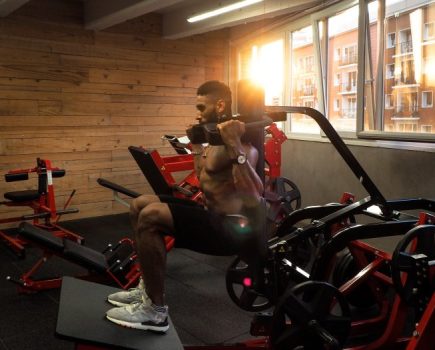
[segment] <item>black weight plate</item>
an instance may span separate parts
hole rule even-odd
[[[226,285],[227,291],[230,297],[235,304],[244,310],[253,312],[257,312],[265,310],[271,306],[271,303],[267,297],[258,292],[252,287],[246,286],[245,279],[249,279],[252,284],[253,278],[252,273],[247,264],[238,257],[237,257],[227,270],[226,277]]]
[[[351,325],[350,310],[345,298],[336,288],[325,282],[311,281],[307,281],[288,289],[284,295],[282,296],[275,309],[272,323],[271,342],[274,350],[304,349],[308,350],[333,349],[337,349],[342,348],[349,334]]]

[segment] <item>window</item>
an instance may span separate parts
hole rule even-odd
[[[432,126],[430,125],[422,125],[421,128],[421,132],[424,133],[432,133]]]
[[[433,90],[435,86],[435,79],[433,65],[435,61],[432,45],[421,42],[434,35],[435,11],[435,4],[416,0],[414,8],[405,0],[386,0],[384,26],[386,37],[384,56],[384,63],[385,71],[383,85],[383,100],[384,110],[374,108],[374,114],[371,123],[364,121],[363,131],[369,131],[374,130],[386,132],[386,136],[390,138],[400,138],[400,133],[434,133],[435,129],[430,127],[435,123],[435,114],[432,110],[433,106]],[[375,56],[379,45],[375,40],[376,36],[371,35],[370,54],[365,57],[370,57],[372,67],[377,67]],[[370,29],[376,24],[370,20]],[[397,42],[392,49],[397,34]],[[413,123],[405,123],[405,121],[413,120]],[[377,102],[382,103],[380,97]],[[414,46],[420,49],[415,50]]]
[[[328,18],[328,47],[329,57],[333,56],[336,51],[342,53],[338,60],[339,61],[329,60],[327,69],[331,87],[327,89],[327,96],[328,104],[327,116],[333,126],[339,131],[356,131],[356,97],[357,75],[356,66],[358,62],[358,45],[354,44],[358,42],[358,21],[354,20],[358,17],[358,5]],[[342,104],[340,112],[336,108],[335,101],[340,98],[342,99]],[[342,77],[337,87],[332,84],[333,79],[338,76]]]
[[[433,107],[433,92],[431,91],[423,91],[422,94],[422,107],[425,108]]]
[[[386,94],[388,95],[385,95],[385,107],[386,109],[390,109],[394,108],[394,96],[390,94]]]
[[[289,104],[295,106],[302,106],[318,108],[316,75],[314,63],[314,56],[313,35],[312,26],[308,26],[299,30],[292,32],[290,36],[290,46],[291,50],[290,54],[291,66],[290,79],[289,77],[290,87],[290,99]],[[319,133],[320,129],[315,121],[307,116],[293,113],[290,117],[291,121],[290,125],[292,132],[301,133]],[[304,62],[303,67],[297,67],[296,62]]]
[[[392,33],[388,33],[387,36],[387,48],[394,48],[396,45],[396,33],[394,32]]]
[[[273,76],[279,87],[273,95],[268,94],[268,104],[277,104],[299,106],[312,106],[322,112],[341,135],[348,136],[389,139],[410,140],[435,140],[435,115],[433,97],[435,86],[435,45],[431,40],[435,40],[435,1],[413,0],[396,0],[374,1],[360,1],[356,7],[352,1],[334,2],[333,6],[291,22],[277,29],[290,40],[285,46],[282,40],[278,51],[270,55],[269,66],[277,64],[285,76],[284,82],[278,75]],[[316,122],[307,116],[292,114],[289,118],[289,132],[298,133],[321,134]],[[285,47],[289,48],[283,62],[274,56]],[[261,57],[263,44],[256,47],[256,54],[249,52],[253,56]],[[365,23],[367,28],[358,28],[358,23]],[[271,67],[267,72],[268,78],[273,75]],[[378,14],[384,14],[384,18],[378,18]],[[358,13],[366,6],[364,13]]]
[[[265,105],[283,105],[283,84],[284,68],[283,55],[284,53],[283,40],[277,40],[261,45],[253,45],[241,51],[239,61],[239,70],[238,79],[249,79],[263,86],[265,94]]]
[[[404,29],[399,31],[399,42],[400,54],[405,54],[412,53],[413,50],[412,39],[411,29],[409,27],[408,29]]]
[[[416,132],[417,130],[417,124],[415,123],[398,123],[396,127],[396,131],[401,132]]]
[[[337,99],[335,99],[334,104],[334,111],[339,111],[340,109],[340,101],[337,97]]]
[[[395,67],[394,63],[390,63],[392,64],[387,64],[386,67],[386,79],[390,79],[394,78],[394,71]]]
[[[426,23],[424,26],[424,32],[423,34],[424,40],[430,40],[435,38],[435,23],[433,22],[429,22],[431,23]]]

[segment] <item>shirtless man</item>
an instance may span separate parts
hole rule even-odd
[[[206,254],[227,256],[246,253],[250,255],[257,247],[263,228],[264,215],[261,203],[262,183],[255,170],[259,152],[250,144],[242,141],[242,136],[246,129],[244,123],[234,120],[221,121],[231,114],[231,92],[228,86],[218,81],[208,81],[200,86],[197,91],[197,99],[198,121],[203,122],[218,122],[218,129],[225,145],[213,146],[192,145],[194,163],[204,197],[204,205],[188,200],[180,199],[168,196],[143,195],[132,201],[130,212],[135,236],[137,251],[142,273],[142,279],[138,287],[109,295],[108,301],[117,307],[107,311],[106,316],[110,321],[127,327],[164,332],[168,329],[168,309],[164,300],[164,279],[166,267],[166,253],[164,235],[170,235],[175,237],[176,246],[189,249]]]

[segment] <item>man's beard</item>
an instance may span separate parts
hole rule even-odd
[[[207,118],[203,118],[203,121],[200,123],[218,123],[219,121],[219,116],[215,110],[208,115]]]

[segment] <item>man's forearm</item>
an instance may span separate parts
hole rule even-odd
[[[200,166],[201,158],[203,151],[203,146],[200,144],[192,144],[191,147],[191,154],[193,155],[194,167],[195,172],[197,177],[199,178],[200,172]]]
[[[257,154],[250,154],[250,148],[245,148],[240,142],[232,145],[226,145],[227,152],[230,158],[234,160],[233,171],[232,170],[235,185],[239,191],[253,198],[258,202],[263,192],[263,185],[261,180],[256,172],[255,168],[258,156]],[[242,154],[246,154],[247,160],[244,164],[239,164],[236,160],[238,155]]]

